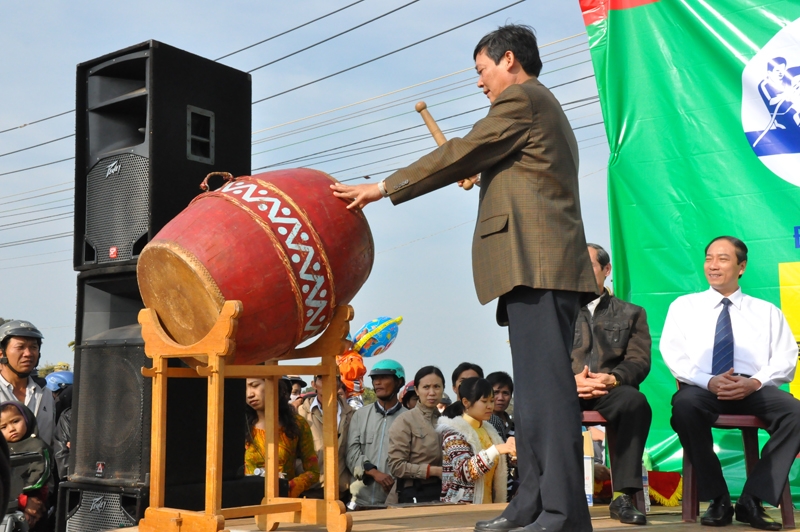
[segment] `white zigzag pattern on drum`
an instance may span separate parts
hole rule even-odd
[[[241,199],[249,203],[257,202],[270,203],[272,204],[268,215],[269,220],[277,224],[289,224],[294,225],[284,242],[288,248],[305,253],[305,258],[299,274],[301,279],[315,282],[304,302],[306,306],[317,309],[307,321],[304,330],[314,334],[319,330],[320,326],[314,324],[327,305],[327,300],[317,300],[316,297],[325,280],[323,276],[308,273],[309,266],[313,260],[315,253],[312,247],[299,243],[295,243],[294,240],[302,228],[302,224],[297,218],[278,216],[282,203],[279,198],[252,196],[258,187],[254,184],[230,182],[223,187],[222,192],[231,192],[242,190],[243,194]]]

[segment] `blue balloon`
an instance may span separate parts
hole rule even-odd
[[[399,327],[398,326],[402,321],[402,317],[393,318],[387,317],[379,317],[367,323],[355,333],[353,349],[363,357],[367,358],[379,355],[387,350],[393,343],[397,336]]]

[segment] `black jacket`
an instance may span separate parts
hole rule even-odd
[[[593,317],[586,306],[582,308],[576,322],[573,350],[571,356],[573,372],[578,375],[588,365],[591,372],[615,374],[620,383],[638,388],[649,373],[651,365],[651,339],[645,311],[642,307],[623,301],[611,295],[606,291],[595,309]]]
[[[68,473],[68,465],[70,449],[67,445],[70,441],[71,406],[64,410],[59,418],[54,435],[54,444],[53,444],[58,475],[60,481],[66,480]]]

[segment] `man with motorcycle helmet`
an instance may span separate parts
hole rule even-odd
[[[19,401],[29,408],[35,415],[38,428],[38,438],[52,446],[56,411],[53,395],[42,379],[34,379],[32,375],[40,360],[40,351],[43,335],[32,323],[22,320],[13,320],[0,324],[0,401]]]

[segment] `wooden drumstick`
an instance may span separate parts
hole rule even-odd
[[[415,106],[416,111],[420,114],[425,124],[426,125],[438,146],[443,145],[447,140],[428,110],[427,105],[424,101],[420,101]],[[474,184],[473,178],[469,178],[462,181],[461,185],[464,190],[470,190]]]

